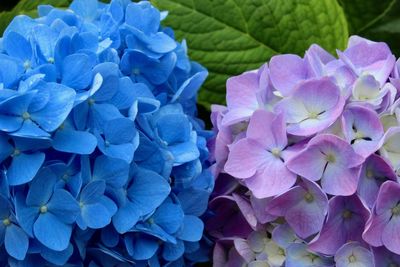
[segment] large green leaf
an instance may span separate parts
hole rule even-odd
[[[349,26],[349,30],[351,34],[358,34],[364,31],[374,25],[389,12],[396,2],[398,0],[338,0],[344,9]]]
[[[68,7],[69,5],[69,0],[20,0],[18,3],[12,10],[8,11],[4,11],[0,13],[0,34],[2,34],[7,26],[15,16],[22,14],[28,15],[29,16],[36,17],[37,15],[37,6],[45,4],[52,5],[56,7]]]
[[[178,38],[184,38],[188,41],[190,57],[208,68],[210,75],[199,95],[199,102],[207,106],[211,103],[223,103],[225,98],[225,81],[229,76],[236,75],[244,71],[257,68],[277,53],[292,53],[303,54],[310,44],[317,43],[332,52],[336,48],[344,48],[347,41],[348,31],[344,13],[342,9],[335,0],[153,0],[152,2],[160,9],[170,11],[164,24],[172,27],[175,31]]]

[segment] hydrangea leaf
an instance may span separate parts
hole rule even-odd
[[[342,6],[346,16],[348,22],[349,28],[350,33],[355,34],[360,33],[374,25],[390,11],[396,2],[398,0],[382,0],[378,1],[374,0],[339,0],[339,2]]]
[[[318,43],[330,52],[337,48],[341,49],[345,47],[348,35],[347,24],[343,10],[336,1],[328,0],[291,0],[287,1],[275,0],[195,0],[191,1],[181,0],[155,0],[151,1],[160,9],[170,11],[163,25],[171,26],[175,31],[178,39],[185,38],[188,43],[190,56],[208,68],[210,74],[209,78],[200,92],[199,103],[207,106],[211,103],[223,103],[225,98],[225,82],[228,77],[239,74],[244,71],[257,68],[275,54],[284,53],[295,53],[302,54],[311,43]]]
[[[7,26],[15,16],[22,14],[34,17],[37,17],[37,9],[38,5],[51,5],[55,7],[65,8],[69,6],[70,2],[69,0],[20,0],[14,7],[12,10],[0,12],[0,33],[1,35]]]

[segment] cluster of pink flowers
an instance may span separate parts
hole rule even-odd
[[[215,162],[216,188],[209,206],[213,213],[207,224],[208,233],[217,241],[214,251],[214,266],[285,266],[289,267],[356,266],[400,266],[400,186],[398,174],[400,169],[400,64],[385,43],[377,43],[353,35],[345,51],[337,51],[338,59],[317,45],[312,45],[306,52],[303,58],[289,54],[275,56],[258,70],[247,72],[227,80],[227,106],[213,105],[212,110],[212,121],[216,137],[210,144]]]

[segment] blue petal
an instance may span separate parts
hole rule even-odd
[[[143,98],[141,97],[136,100],[135,101],[130,108],[128,114],[129,114],[129,118],[134,119],[136,118],[137,114],[153,113],[154,112],[158,110],[161,104],[158,100],[151,98]]]
[[[7,175],[9,183],[11,186],[20,185],[29,182],[33,179],[42,165],[45,159],[45,154],[38,152],[33,154],[28,154],[22,153],[13,157],[12,163],[7,171]]]
[[[73,247],[70,243],[67,248],[65,250],[61,251],[56,251],[46,248],[48,247],[42,247],[40,255],[49,262],[58,266],[67,266],[66,264],[73,253]]]
[[[96,181],[92,181],[85,186],[82,190],[80,199],[81,203],[86,204],[93,204],[100,201],[101,196],[104,194],[106,187],[105,181],[103,180],[94,180]]]
[[[136,224],[139,219],[140,215],[140,210],[133,204],[129,202],[127,204],[122,207],[120,207],[116,214],[113,216],[112,221],[114,226],[118,233],[123,234],[127,232]]]
[[[37,93],[37,92],[38,91],[34,90],[21,94],[17,94],[5,100],[0,103],[0,111],[1,113],[5,113],[9,115],[20,116],[22,116],[23,113],[27,111],[30,104]]]
[[[197,217],[195,216],[189,215],[184,216],[184,221],[182,229],[179,231],[178,236],[181,239],[185,241],[194,242],[198,241],[202,238],[204,226],[203,222]]]
[[[89,106],[88,102],[82,102],[82,103],[77,105],[73,110],[73,118],[77,129],[82,130],[86,129],[87,124],[88,122]]]
[[[101,241],[108,247],[114,247],[118,245],[119,241],[119,236],[118,232],[115,231],[114,227],[110,226],[104,227],[106,228],[101,229]]]
[[[122,115],[119,111],[114,105],[105,103],[106,104],[93,104],[91,109],[92,113],[91,112],[93,127],[95,128],[102,129],[107,121],[122,117]]]
[[[117,92],[119,88],[119,76],[120,72],[117,64],[109,62],[105,62],[97,65],[93,68],[93,73],[99,74],[102,76],[103,80],[102,84],[99,90],[93,95],[93,99],[100,102],[110,100]]]
[[[60,84],[54,83],[47,83],[45,88],[40,88],[43,90],[47,89],[50,93],[50,100],[44,108],[31,114],[31,118],[40,125],[40,127],[49,132],[56,130],[62,123],[66,119],[72,108],[74,103],[75,95],[76,95],[74,90]]]
[[[29,244],[29,240],[28,237],[22,229],[17,226],[13,224],[12,224],[6,228],[5,237],[5,247],[9,255],[13,257],[18,260],[22,260],[25,258],[28,248]]]
[[[117,159],[110,158],[105,156],[98,156],[95,162],[93,174],[93,179],[101,179],[107,182],[106,184],[115,188],[120,188],[125,185],[128,178],[129,172],[129,164],[124,161]]]
[[[92,21],[97,18],[98,5],[98,1],[96,0],[75,0],[71,3],[70,7],[76,14],[80,16],[87,21]]]
[[[157,240],[149,236],[142,234],[134,235],[130,234],[132,235],[127,235],[124,240],[125,245],[129,255],[131,255],[133,259],[138,260],[145,260],[149,259],[155,254],[157,250],[159,245],[158,246]]]
[[[87,225],[89,227],[93,229],[99,229],[104,227],[110,223],[111,221],[111,216],[107,208],[101,204],[99,203],[95,203],[93,204],[85,205],[82,207],[81,214],[82,218]]]
[[[37,207],[27,207],[25,204],[25,200],[23,196],[19,194],[18,194],[15,201],[15,205],[16,217],[18,222],[21,227],[29,236],[33,237],[33,225],[37,218],[39,214],[39,208]]]
[[[34,151],[43,150],[47,149],[51,147],[51,141],[48,139],[36,139],[38,138],[33,139],[29,138],[13,137],[12,140],[13,140],[15,144],[15,148],[22,152],[29,151]]]
[[[198,158],[200,155],[197,145],[191,142],[184,142],[186,143],[175,144],[177,145],[172,145],[168,147],[169,150],[172,154],[174,158],[174,163],[177,165],[192,161]]]
[[[147,34],[152,33],[156,33],[160,26],[160,12],[148,2],[140,2],[138,3],[133,3],[129,4],[126,8],[126,15],[125,20],[127,24]]]
[[[3,46],[9,56],[15,57],[23,61],[23,62],[28,61],[30,61],[32,57],[32,48],[30,44],[27,39],[26,40],[23,36],[16,32],[11,32],[5,36],[3,40]]]
[[[104,133],[106,141],[108,141],[111,143],[116,145],[121,144],[132,142],[134,138],[137,134],[135,125],[133,121],[129,119],[125,118],[119,118],[107,122],[105,125]]]
[[[182,225],[184,217],[184,214],[182,209],[179,205],[171,203],[164,203],[157,209],[153,216],[154,222],[164,229],[167,233],[172,234],[173,234],[179,230]]]
[[[169,183],[161,176],[154,172],[149,170],[143,169],[139,169],[137,173],[134,176],[133,184],[129,187],[128,192],[129,197],[140,211],[143,216],[151,212],[156,208],[166,199],[169,194],[171,190]]]
[[[127,163],[131,163],[133,159],[135,150],[136,150],[137,146],[137,144],[135,145],[131,143],[118,145],[110,145],[106,146],[103,141],[99,142],[99,149],[106,155],[112,158],[120,159],[126,161]]]
[[[75,222],[77,216],[79,215],[80,209],[78,202],[74,199],[70,193],[63,189],[56,189],[47,206],[49,212],[53,214],[62,222],[68,224]]]
[[[1,54],[0,57],[0,83],[3,83],[5,88],[13,88],[19,81],[24,71],[22,64],[15,59],[3,54]]]
[[[97,145],[97,139],[91,133],[83,131],[78,131],[70,130],[64,129],[66,130],[58,130],[53,138],[53,148],[59,151],[78,154],[84,154],[88,155],[92,153],[95,149]]]
[[[36,25],[33,29],[33,35],[36,42],[45,60],[50,63],[55,60],[54,57],[54,52],[55,46],[57,42],[58,36],[57,32],[48,26],[47,25],[39,24],[40,25]]]
[[[106,196],[102,196],[100,200],[100,203],[107,208],[107,209],[111,215],[113,215],[117,212],[118,208],[114,201],[110,199],[110,198]]]
[[[191,131],[191,125],[186,115],[180,114],[169,114],[167,115],[160,116],[157,121],[156,126],[158,130],[159,137],[169,145],[185,142],[189,140]]]
[[[202,215],[206,210],[207,208],[209,195],[211,193],[205,190],[188,188],[180,192],[177,196],[182,206],[182,207],[186,214],[198,216]]]
[[[0,130],[6,132],[10,132],[18,130],[22,126],[23,120],[21,117],[17,117],[5,115],[1,115],[0,113]]]
[[[138,91],[138,87],[146,86],[144,84],[136,83],[134,84],[130,78],[125,76],[119,79],[119,89],[113,97],[111,98],[110,103],[114,104],[118,109],[126,109],[130,108],[134,101],[136,97],[136,92]]]
[[[56,216],[49,212],[41,214],[38,218],[34,224],[34,233],[37,240],[50,249],[57,251],[62,251],[68,248],[72,231],[72,226],[64,223],[59,220]]]
[[[14,132],[10,133],[10,135],[18,137],[30,138],[35,139],[48,139],[50,136],[50,134],[40,128],[39,127],[36,123],[31,120],[25,120],[23,123],[21,128]]]
[[[15,17],[14,17],[6,29],[4,33],[4,36],[12,32],[16,32],[23,36],[28,36],[33,26],[34,26],[38,23],[35,20],[25,15],[19,15]]]
[[[206,71],[202,71],[197,73],[185,81],[180,87],[173,97],[171,101],[172,102],[178,101],[181,99],[185,100],[193,98],[197,93],[197,92],[201,86],[204,82],[208,74],[208,72]]]
[[[26,201],[27,206],[41,206],[47,204],[50,198],[53,193],[54,189],[57,179],[56,175],[48,168],[42,168],[38,173],[34,180],[31,182]]]
[[[79,90],[87,88],[90,84],[92,80],[92,64],[89,56],[83,53],[78,53],[67,56],[65,59],[62,66],[62,84],[70,87],[76,89],[74,90]]]
[[[176,244],[169,243],[165,243],[163,248],[162,255],[165,260],[170,261],[174,261],[178,259],[182,256],[185,251],[185,247],[183,241],[179,240],[178,239]]]

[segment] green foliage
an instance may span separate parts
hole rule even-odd
[[[396,2],[397,0],[339,0],[339,2],[342,6],[345,12],[349,27],[350,33],[354,34],[361,33],[377,23],[381,19],[389,12]]]
[[[184,38],[188,41],[190,57],[203,64],[210,72],[209,78],[200,92],[199,103],[207,106],[211,103],[223,103],[225,98],[225,81],[229,76],[236,75],[244,71],[257,68],[277,53],[294,53],[303,54],[310,44],[317,43],[332,52],[336,48],[344,48],[348,37],[348,28],[343,11],[336,1],[328,0],[197,0],[190,1],[184,0],[153,0],[154,4],[161,9],[170,11],[164,24],[172,27],[175,31],[178,38]]]
[[[0,12],[0,33],[2,34],[5,29],[14,17],[18,15],[23,14],[33,17],[37,17],[37,6],[45,4],[52,5],[56,7],[69,7],[69,0],[22,0],[17,3],[12,10]]]

